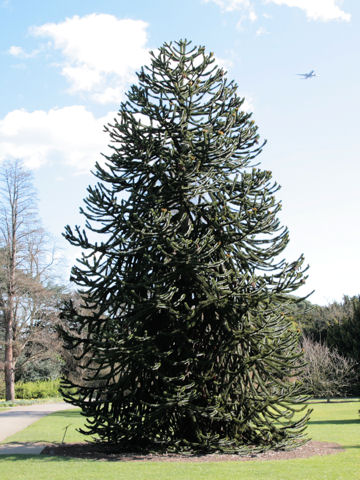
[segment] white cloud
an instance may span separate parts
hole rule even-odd
[[[120,86],[121,87],[107,87],[102,91],[97,93],[93,93],[92,98],[93,96],[94,102],[95,101],[100,104],[111,104],[109,103],[116,104],[118,103],[123,99],[124,95],[124,88]]]
[[[0,120],[0,163],[6,159],[21,159],[28,168],[35,169],[49,163],[53,163],[67,165],[73,168],[76,173],[88,173],[93,167],[96,161],[102,161],[101,153],[110,154],[110,150],[107,146],[110,140],[108,134],[104,132],[104,125],[111,124],[116,116],[116,112],[110,112],[105,116],[97,118],[83,106],[76,105],[62,108],[55,108],[48,111],[40,110],[29,112],[23,109],[12,111]],[[247,97],[242,107],[243,111],[253,111],[252,99]],[[149,118],[139,115],[145,125]]]
[[[0,122],[0,161],[9,158],[21,158],[28,168],[37,168],[49,162],[56,162],[69,165],[79,172],[88,172],[94,165],[96,161],[101,159],[100,152],[106,153],[106,146],[109,142],[109,138],[103,131],[103,126],[114,119],[115,113],[111,112],[104,117],[97,118],[83,106],[72,106],[61,108],[57,108],[46,111],[41,110],[30,112],[22,109],[9,112]]]
[[[203,0],[204,3],[208,3],[212,2],[219,6],[222,12],[230,12],[239,11],[243,13],[243,15],[239,22],[237,26],[240,27],[242,21],[246,18],[252,20],[250,21],[254,21],[258,18],[253,7],[253,2],[249,0]]]
[[[60,51],[64,59],[61,65],[61,71],[69,83],[71,92],[88,92],[95,101],[106,102],[119,102],[128,86],[135,78],[133,73],[148,61],[147,36],[147,23],[141,20],[119,19],[112,15],[106,14],[91,14],[83,17],[75,16],[60,23],[48,23],[31,29],[32,34],[39,37],[51,38],[50,45],[55,49]]]
[[[261,36],[265,35],[269,33],[264,27],[259,27],[256,31],[256,36]]]
[[[254,107],[253,100],[251,96],[244,96],[244,101],[242,105],[241,110],[246,111],[244,112],[250,113],[254,112]]]
[[[255,12],[252,10],[250,10],[249,13],[249,20],[253,22],[257,20],[257,16]]]
[[[31,58],[35,56],[39,53],[39,50],[33,50],[32,52],[28,53],[24,51],[22,47],[16,46],[11,46],[8,51],[7,53],[15,57],[22,58]]]
[[[243,8],[249,8],[251,5],[249,0],[202,0],[206,3],[212,2],[219,6],[223,11],[227,11],[229,12],[242,9]]]
[[[211,68],[214,64],[216,65],[226,71],[227,71],[233,67],[233,61],[229,59],[223,58],[216,56],[215,57],[215,63],[211,65]]]
[[[350,21],[351,15],[341,10],[342,0],[262,0],[262,3],[268,4],[273,3],[280,6],[284,5],[290,7],[296,7],[304,10],[309,20],[326,21],[337,20]],[[219,6],[223,12],[229,12],[240,11],[244,13],[243,17],[239,20],[237,27],[240,28],[245,17],[254,22],[257,18],[254,8],[255,0],[203,0],[203,2],[208,3],[212,2]]]
[[[100,72],[94,69],[89,68],[87,65],[77,66],[73,66],[67,65],[62,68],[62,73],[67,79],[72,86],[71,90],[74,92],[90,92],[97,88],[95,87],[100,86],[102,80],[102,76]]]
[[[21,47],[17,46],[11,46],[8,52],[10,55],[17,56],[21,56],[23,52],[23,49]]]
[[[304,10],[308,18],[308,19],[315,20],[326,21],[337,20],[350,21],[351,17],[349,13],[344,12],[340,7],[342,0],[266,0],[266,3],[274,3],[278,5],[285,5],[289,7],[296,7]]]

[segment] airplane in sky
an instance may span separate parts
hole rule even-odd
[[[312,78],[317,76],[319,76],[315,74],[314,70],[312,70],[308,73],[301,73],[296,75],[302,76],[303,79],[307,79]]]

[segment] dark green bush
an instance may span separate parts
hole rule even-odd
[[[25,383],[30,382],[36,382],[48,380],[55,380],[61,376],[61,370],[63,363],[60,357],[30,361],[25,361],[22,355],[17,362],[16,366],[15,377],[15,382],[21,382]]]

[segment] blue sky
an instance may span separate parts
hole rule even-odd
[[[246,108],[252,110],[262,138],[269,141],[259,158],[262,167],[272,170],[274,178],[282,187],[277,197],[283,201],[282,222],[290,229],[290,241],[285,258],[291,260],[303,253],[310,266],[308,283],[300,293],[316,290],[310,300],[321,305],[341,298],[343,294],[359,294],[360,246],[359,206],[360,202],[359,122],[360,92],[359,86],[360,4],[354,0],[184,0],[134,0],[130,2],[119,0],[31,0],[0,0],[0,92],[0,161],[9,158],[22,158],[27,166],[32,169],[39,194],[39,210],[45,227],[63,248],[70,267],[75,254],[60,237],[66,224],[83,223],[78,213],[87,185],[95,181],[89,172],[101,153],[107,151],[108,138],[102,131],[102,126],[114,117],[126,90],[135,79],[134,73],[148,59],[148,51],[158,47],[165,41],[187,38],[215,53],[218,62],[228,70],[228,77],[237,81],[240,94],[246,97]],[[305,81],[296,75],[313,69],[319,76]],[[65,279],[70,272],[67,266],[63,273]]]

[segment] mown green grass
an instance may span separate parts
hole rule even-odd
[[[67,410],[54,413],[37,421],[25,429],[13,435],[0,443],[19,442],[36,442],[57,443],[61,443],[65,435],[64,443],[76,443],[91,440],[80,433],[76,430],[84,426],[84,418],[79,414],[80,410],[75,409],[73,410]]]
[[[129,479],[134,480],[198,480],[202,479],[211,480],[290,480],[360,480],[360,433],[359,402],[347,402],[343,403],[316,403],[312,405],[314,409],[309,426],[309,435],[315,440],[338,442],[347,449],[335,455],[292,460],[274,461],[187,463],[171,463],[149,462],[140,463],[124,462],[106,462],[87,460],[68,459],[56,457],[0,456],[0,464],[1,480],[96,480],[100,479],[113,480]],[[45,441],[60,442],[65,426],[70,424],[66,438],[67,442],[81,441],[81,436],[75,430],[84,421],[77,411],[67,411],[53,414],[11,437],[6,441]]]

